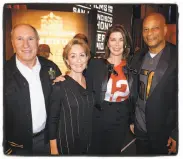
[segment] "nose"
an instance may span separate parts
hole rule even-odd
[[[120,41],[116,41],[115,45],[118,46]]]
[[[77,59],[77,62],[81,62],[81,58],[79,56]]]
[[[29,45],[28,40],[24,40],[23,43],[23,47],[25,48],[29,47]]]
[[[152,33],[152,29],[149,29],[147,35],[151,35]]]

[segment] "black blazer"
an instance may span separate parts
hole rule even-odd
[[[99,58],[101,59],[95,58],[90,60],[88,67],[86,71],[86,77],[88,81],[88,86],[89,90],[93,92],[95,97],[95,106],[100,110],[104,109],[102,108],[101,107],[101,103],[103,102],[105,95],[105,94],[107,90],[107,85],[109,78],[111,74],[111,64],[105,59]],[[128,67],[128,63],[127,65],[121,68],[124,72],[126,77],[127,77],[128,82],[130,91],[131,93],[131,85],[133,80],[130,72],[131,72]],[[130,110],[130,105],[129,108]]]
[[[61,155],[68,154],[80,154],[87,151],[87,147],[89,146],[91,137],[92,127],[92,116],[94,100],[93,98],[93,94],[86,89],[85,89],[69,76],[67,74],[65,77],[66,81],[56,83],[53,87],[53,89],[50,100],[50,107],[49,126],[48,124],[49,130],[49,136],[50,140],[57,139],[58,149]]]
[[[13,147],[15,147],[19,145],[19,147],[31,150],[32,146],[32,137],[33,133],[32,126],[32,120],[30,100],[29,87],[29,85],[26,79],[21,74],[16,66],[15,55],[10,59],[10,60],[5,63],[4,68],[4,128],[4,152],[10,148],[13,149]],[[53,62],[42,57],[38,57],[41,65],[40,76],[41,81],[42,85],[46,108],[47,116],[48,116],[49,97],[52,89],[52,81],[50,78],[48,71],[49,71],[51,67],[56,72],[56,76],[60,75],[61,73],[59,69],[56,64],[53,63]],[[45,135],[48,136],[47,131],[47,125],[46,123],[46,128]],[[47,136],[45,142],[48,142],[48,138]],[[12,142],[14,143],[16,144],[12,144]]]
[[[153,78],[149,96],[146,103],[145,115],[146,119],[146,126],[148,135],[153,139],[157,137],[158,136],[163,138],[164,137],[168,138],[167,137],[171,136],[175,139],[176,139],[177,133],[177,124],[178,120],[177,116],[178,112],[178,60],[178,53],[177,48],[173,45],[167,42],[163,52],[161,56],[158,64]],[[133,91],[134,95],[137,100],[139,81],[139,75],[145,54],[149,51],[145,49],[135,55],[130,66],[133,71],[134,69],[137,73],[138,72],[135,76],[134,74]]]

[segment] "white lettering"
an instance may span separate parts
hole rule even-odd
[[[98,32],[97,37],[97,41],[99,42],[103,42],[105,38],[105,34],[99,34]]]
[[[99,10],[107,12],[108,7],[106,6],[108,5],[93,5],[93,7]]]
[[[76,13],[86,13],[86,10],[85,9],[73,7],[73,12]]]
[[[113,6],[109,5],[108,6],[108,11],[109,13],[113,13]]]
[[[113,22],[113,18],[109,16],[100,14],[98,12],[97,16],[97,20],[104,21],[105,22],[112,23]]]
[[[97,24],[98,30],[103,30],[107,31],[109,28],[110,26],[111,28],[112,24],[100,21],[99,20]]]
[[[104,50],[104,43],[101,43],[97,42],[96,46],[98,50],[101,50],[99,51]]]

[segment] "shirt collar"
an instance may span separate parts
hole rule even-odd
[[[23,70],[27,69],[25,70],[29,71],[27,70],[32,71],[36,71],[36,72],[40,70],[41,66],[38,58],[37,57],[36,55],[36,62],[35,67],[34,65],[32,69],[31,69],[25,65],[19,60],[18,61],[17,55],[15,61],[16,59],[16,65],[19,70],[25,69]]]

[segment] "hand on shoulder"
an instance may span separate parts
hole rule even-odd
[[[53,79],[53,84],[51,85],[55,85],[55,83],[61,82],[65,81],[65,76],[63,75],[59,75],[61,76],[57,76],[55,79],[54,81]]]

